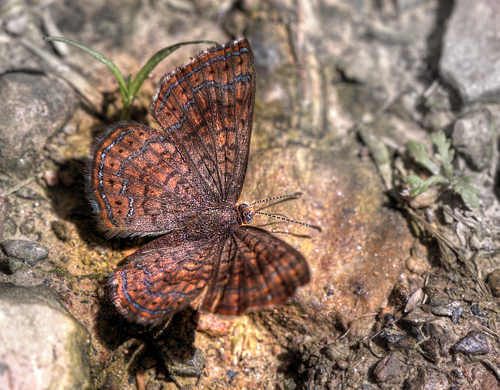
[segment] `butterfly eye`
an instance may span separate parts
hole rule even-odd
[[[250,224],[251,223],[253,219],[253,215],[249,213],[245,215],[245,222],[246,224]]]

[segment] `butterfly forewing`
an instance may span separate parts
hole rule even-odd
[[[191,167],[206,183],[208,192],[216,193],[220,202],[235,203],[239,197],[246,170],[251,133],[254,101],[255,77],[253,58],[248,41],[244,39],[227,45],[215,47],[201,54],[173,73],[164,77],[161,82],[152,106],[153,116],[163,128],[171,134]]]

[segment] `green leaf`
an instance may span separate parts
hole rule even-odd
[[[472,178],[464,176],[460,176],[455,182],[453,188],[456,193],[460,194],[465,204],[473,208],[479,208],[479,200],[478,196],[481,195],[481,191],[475,187],[470,185],[473,180]]]
[[[431,141],[437,146],[438,152],[434,156],[435,159],[441,163],[446,177],[450,180],[453,176],[453,168],[452,163],[455,153],[454,149],[450,149],[451,141],[446,138],[445,134],[441,131],[437,132],[439,133],[435,133],[430,136]]]
[[[427,153],[423,145],[423,144],[411,141],[407,145],[408,150],[417,163],[428,169],[429,171],[435,175],[439,174],[440,169],[439,165],[432,160]]]
[[[413,188],[417,188],[425,181],[419,177],[415,175],[410,175],[406,177],[406,181],[410,186],[413,190]]]
[[[415,175],[409,175],[406,180],[410,186],[411,190],[410,196],[414,197],[415,196],[425,193],[428,189],[431,186],[439,184],[448,184],[448,180],[444,177],[440,175],[433,175],[425,180],[422,179]]]

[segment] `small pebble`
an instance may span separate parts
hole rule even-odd
[[[455,352],[461,352],[467,355],[484,355],[489,353],[490,349],[488,341],[485,333],[476,331],[470,331],[465,337],[458,341],[458,342],[453,348]]]
[[[28,187],[23,187],[16,191],[15,192],[16,196],[20,197],[21,198],[33,200],[41,200],[45,199],[44,197],[34,190]]]
[[[4,251],[9,257],[13,257],[24,261],[30,265],[33,266],[38,262],[48,257],[49,252],[47,248],[42,245],[38,243],[33,241],[19,240],[5,240],[0,244]]]
[[[52,170],[49,170],[44,173],[43,178],[49,187],[54,187],[58,185],[59,184],[59,180],[57,172]]]
[[[409,203],[412,208],[417,209],[428,207],[435,204],[439,195],[439,192],[436,186],[430,186],[425,193],[415,196],[410,199]]]
[[[9,18],[7,20],[4,27],[5,31],[12,35],[18,36],[23,34],[25,32],[28,21],[27,15],[23,13],[24,14],[19,14]]]
[[[410,256],[406,261],[406,267],[412,272],[418,275],[421,275],[429,269],[430,267],[429,261],[425,258],[414,256]]]
[[[69,235],[65,224],[59,221],[55,220],[56,221],[52,221],[51,226],[52,229],[55,234],[61,241],[66,242],[69,240]]]
[[[420,308],[415,308],[409,313],[404,317],[404,320],[410,323],[415,326],[420,326],[429,322],[437,318],[433,315],[426,312]]]
[[[498,269],[490,273],[490,274],[488,278],[488,286],[489,286],[492,293],[495,297],[500,297],[500,269]]]
[[[5,258],[0,258],[0,272],[2,272],[8,275],[12,275],[13,274],[20,269],[25,265],[23,261],[12,257],[3,257]]]
[[[374,371],[375,380],[378,382],[384,382],[396,377],[400,374],[402,366],[402,362],[396,354],[390,354],[380,361],[377,365]]]
[[[33,232],[35,226],[35,222],[33,218],[28,218],[21,224],[19,228],[21,233],[24,235],[27,235]]]
[[[143,359],[141,363],[142,366],[147,369],[154,367],[158,364],[156,360],[154,358],[150,357],[147,357]]]

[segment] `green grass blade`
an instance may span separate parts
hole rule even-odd
[[[123,101],[125,107],[129,101],[129,97],[130,95],[128,86],[123,76],[119,70],[114,63],[104,56],[97,52],[85,46],[65,38],[52,36],[43,37],[45,41],[54,41],[63,42],[70,45],[75,47],[85,52],[104,64],[109,68],[115,77],[120,87],[121,92]]]
[[[143,83],[148,77],[153,70],[162,60],[175,51],[181,47],[185,45],[192,44],[209,44],[218,45],[218,43],[213,41],[187,41],[172,45],[167,47],[160,50],[152,56],[148,62],[143,66],[130,86],[130,100],[131,104],[132,104],[139,90]]]

